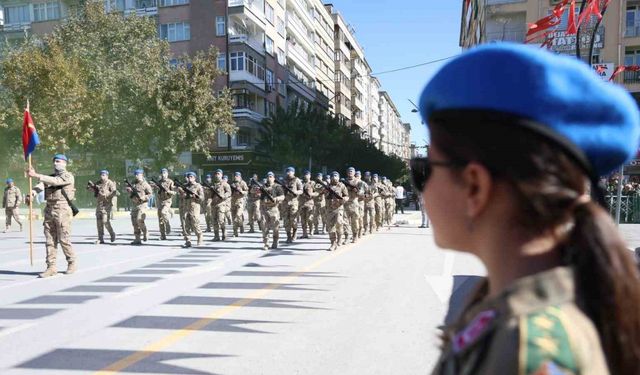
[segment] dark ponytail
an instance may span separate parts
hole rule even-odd
[[[640,279],[631,251],[627,249],[610,216],[602,207],[592,202],[574,207],[574,226],[566,243],[562,248],[566,262],[574,268],[578,295],[579,306],[592,320],[597,328],[610,370],[612,374],[640,374]]]
[[[430,123],[431,141],[451,162],[462,163],[473,161],[484,165],[491,173],[493,178],[507,183],[512,187],[518,206],[518,216],[513,218],[519,227],[532,235],[555,234],[565,264],[574,269],[577,305],[593,322],[598,332],[610,371],[617,375],[640,375],[640,276],[631,252],[627,248],[610,216],[596,201],[585,198],[589,181],[585,172],[563,147],[536,133],[517,126],[475,116],[441,119]],[[477,300],[486,296],[486,284],[471,299]]]

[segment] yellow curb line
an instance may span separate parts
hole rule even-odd
[[[282,284],[286,284],[340,255],[341,255],[354,248],[356,244],[351,244],[341,250],[335,251],[300,270],[283,277],[259,290],[255,291],[245,298],[239,299],[221,309],[217,309],[205,317],[198,320],[168,335],[132,354],[110,365],[93,374],[95,375],[103,375],[114,374],[123,370],[174,344],[184,338],[205,327],[215,321],[266,295],[272,290],[276,289]],[[361,238],[358,244],[363,242]],[[366,238],[370,238],[369,234]]]

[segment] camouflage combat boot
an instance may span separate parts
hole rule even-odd
[[[45,278],[53,276],[57,274],[57,271],[55,266],[48,266],[48,267],[44,272],[39,274],[40,279],[41,278]]]
[[[75,273],[77,269],[76,262],[74,261],[68,263],[68,267],[65,273],[65,274],[69,275]]]

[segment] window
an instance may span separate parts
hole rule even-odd
[[[277,60],[280,65],[285,65],[286,63],[286,57],[285,53],[282,49],[278,48]]]
[[[236,136],[237,144],[239,146],[248,146],[250,143],[250,135],[251,133],[249,129],[244,128],[240,128]]]
[[[222,71],[226,71],[226,56],[224,55],[219,55],[217,59],[217,68]]]
[[[218,147],[228,147],[229,143],[228,142],[228,136],[223,130],[219,129],[218,132],[218,143],[217,141]]]
[[[244,69],[244,56],[245,56],[244,52],[232,52],[230,55],[230,69],[233,71],[243,71]]]
[[[274,40],[267,36],[265,36],[265,46],[266,52],[272,55],[274,54]]]
[[[160,0],[160,6],[164,7],[167,6],[181,5],[185,4],[189,4],[189,0]]]
[[[276,28],[277,26],[277,31],[280,35],[284,37],[285,35],[285,24],[281,17],[278,16],[277,19]]]
[[[274,79],[274,75],[272,71],[268,69],[266,71],[266,85],[269,92],[274,90],[273,89]]]
[[[105,6],[105,10],[108,12],[114,11],[123,11],[125,8],[125,0],[105,0],[104,2]]]
[[[31,22],[29,7],[27,4],[22,6],[18,6],[6,7],[4,9],[5,16],[5,20],[7,25],[11,24],[26,23]]]
[[[181,22],[183,23],[176,23],[164,24],[160,25],[160,37],[170,42],[173,42],[190,40],[190,27],[189,23]]]
[[[265,101],[265,110],[266,116],[270,116],[275,113],[275,108],[276,108],[274,103],[267,101]]]
[[[278,78],[277,81],[277,87],[278,93],[284,96],[286,95],[286,86],[282,80]]]
[[[274,10],[273,8],[269,3],[265,4],[265,14],[268,21],[273,25],[275,24],[274,19]]]
[[[55,2],[50,2],[48,3],[43,3],[33,4],[34,20],[35,22],[42,21],[52,20],[60,18],[60,10],[59,3]]]
[[[341,61],[341,51],[336,51],[335,54],[335,61]]]
[[[226,20],[224,16],[217,16],[216,19],[216,36],[222,36],[226,35]]]

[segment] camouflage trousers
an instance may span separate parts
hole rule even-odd
[[[298,204],[297,200],[292,200],[284,203],[283,211],[283,219],[285,230],[287,234],[288,239],[294,239],[297,231],[297,220],[299,212]]]
[[[303,233],[304,238],[313,232],[314,220],[314,205],[306,204],[301,207],[299,212],[300,216]]]
[[[273,233],[273,248],[277,247],[278,243],[280,222],[280,215],[278,207],[274,205],[274,206],[269,207],[266,205],[262,205],[262,212],[261,210],[262,218],[262,226],[263,242],[265,246],[268,246],[268,242],[269,232],[272,231]]]
[[[146,211],[147,203],[142,204],[137,206],[133,206],[131,212],[130,217],[131,215],[131,220],[134,230],[135,240],[139,241],[143,235],[146,239],[147,235],[147,228],[145,223],[146,215]]]
[[[261,207],[260,209],[261,204],[260,200],[249,200],[247,204],[248,220],[251,231],[254,231],[254,224],[257,223],[259,229],[262,230],[262,220]]]
[[[47,204],[44,215],[44,232],[46,244],[46,263],[48,268],[56,266],[57,250],[57,245],[60,245],[68,263],[74,263],[76,258],[71,242],[71,222],[73,217],[71,207],[65,202],[63,203],[57,203]]]
[[[171,211],[171,203],[172,203],[171,199],[162,201],[158,200],[157,203],[157,212],[159,223],[160,234],[163,239],[170,233],[171,229],[170,223]]]
[[[216,205],[212,205],[211,211],[212,213],[212,220],[214,235],[215,238],[219,238],[220,233],[223,239],[226,238],[226,232],[225,227],[227,216],[229,213],[229,209],[228,205],[224,204],[218,204]]]
[[[360,224],[360,209],[358,201],[350,201],[345,204],[344,212],[345,211],[347,221],[349,225],[349,230],[352,236],[352,239],[354,239],[358,236],[359,232]],[[345,240],[347,235],[345,231]]]
[[[375,215],[376,215],[375,202],[367,202],[364,207],[363,220],[363,230],[366,231],[368,230],[370,234],[376,226],[376,219]]]
[[[395,209],[395,199],[391,198],[387,198],[385,201],[385,219],[384,222],[391,226],[393,218]]]
[[[328,206],[326,213],[326,225],[332,244],[335,242],[339,243],[343,233],[344,221],[344,208],[341,206],[334,208]]]
[[[211,231],[213,227],[212,208],[212,204],[211,199],[207,199],[204,205],[204,209],[206,226],[207,231]]]
[[[22,225],[19,216],[19,209],[17,208],[5,208],[6,222],[6,228],[8,229],[11,225],[12,219],[14,219],[22,228]]]
[[[96,208],[96,217],[98,237],[99,240],[102,241],[104,240],[104,229],[106,228],[112,238],[113,237],[116,236],[111,224],[112,214],[112,206],[100,206]]]
[[[191,202],[186,205],[185,210],[185,214],[183,232],[183,237],[185,241],[189,242],[191,232],[195,233],[199,242],[201,241],[202,237],[202,231],[200,227],[200,217],[201,205],[195,202]]]
[[[326,223],[325,216],[325,210],[326,212],[325,206],[320,206],[317,202],[314,206],[313,219],[313,223],[314,231],[316,232],[323,228],[322,227],[327,224]],[[321,223],[322,221],[322,225],[321,227]]]
[[[374,204],[375,210],[375,221],[376,229],[382,227],[385,214],[385,203],[383,199],[376,199]]]
[[[236,199],[238,200],[232,201],[231,208],[232,221],[233,225],[234,234],[237,234],[237,230],[241,229],[244,225],[244,219],[245,199]]]

